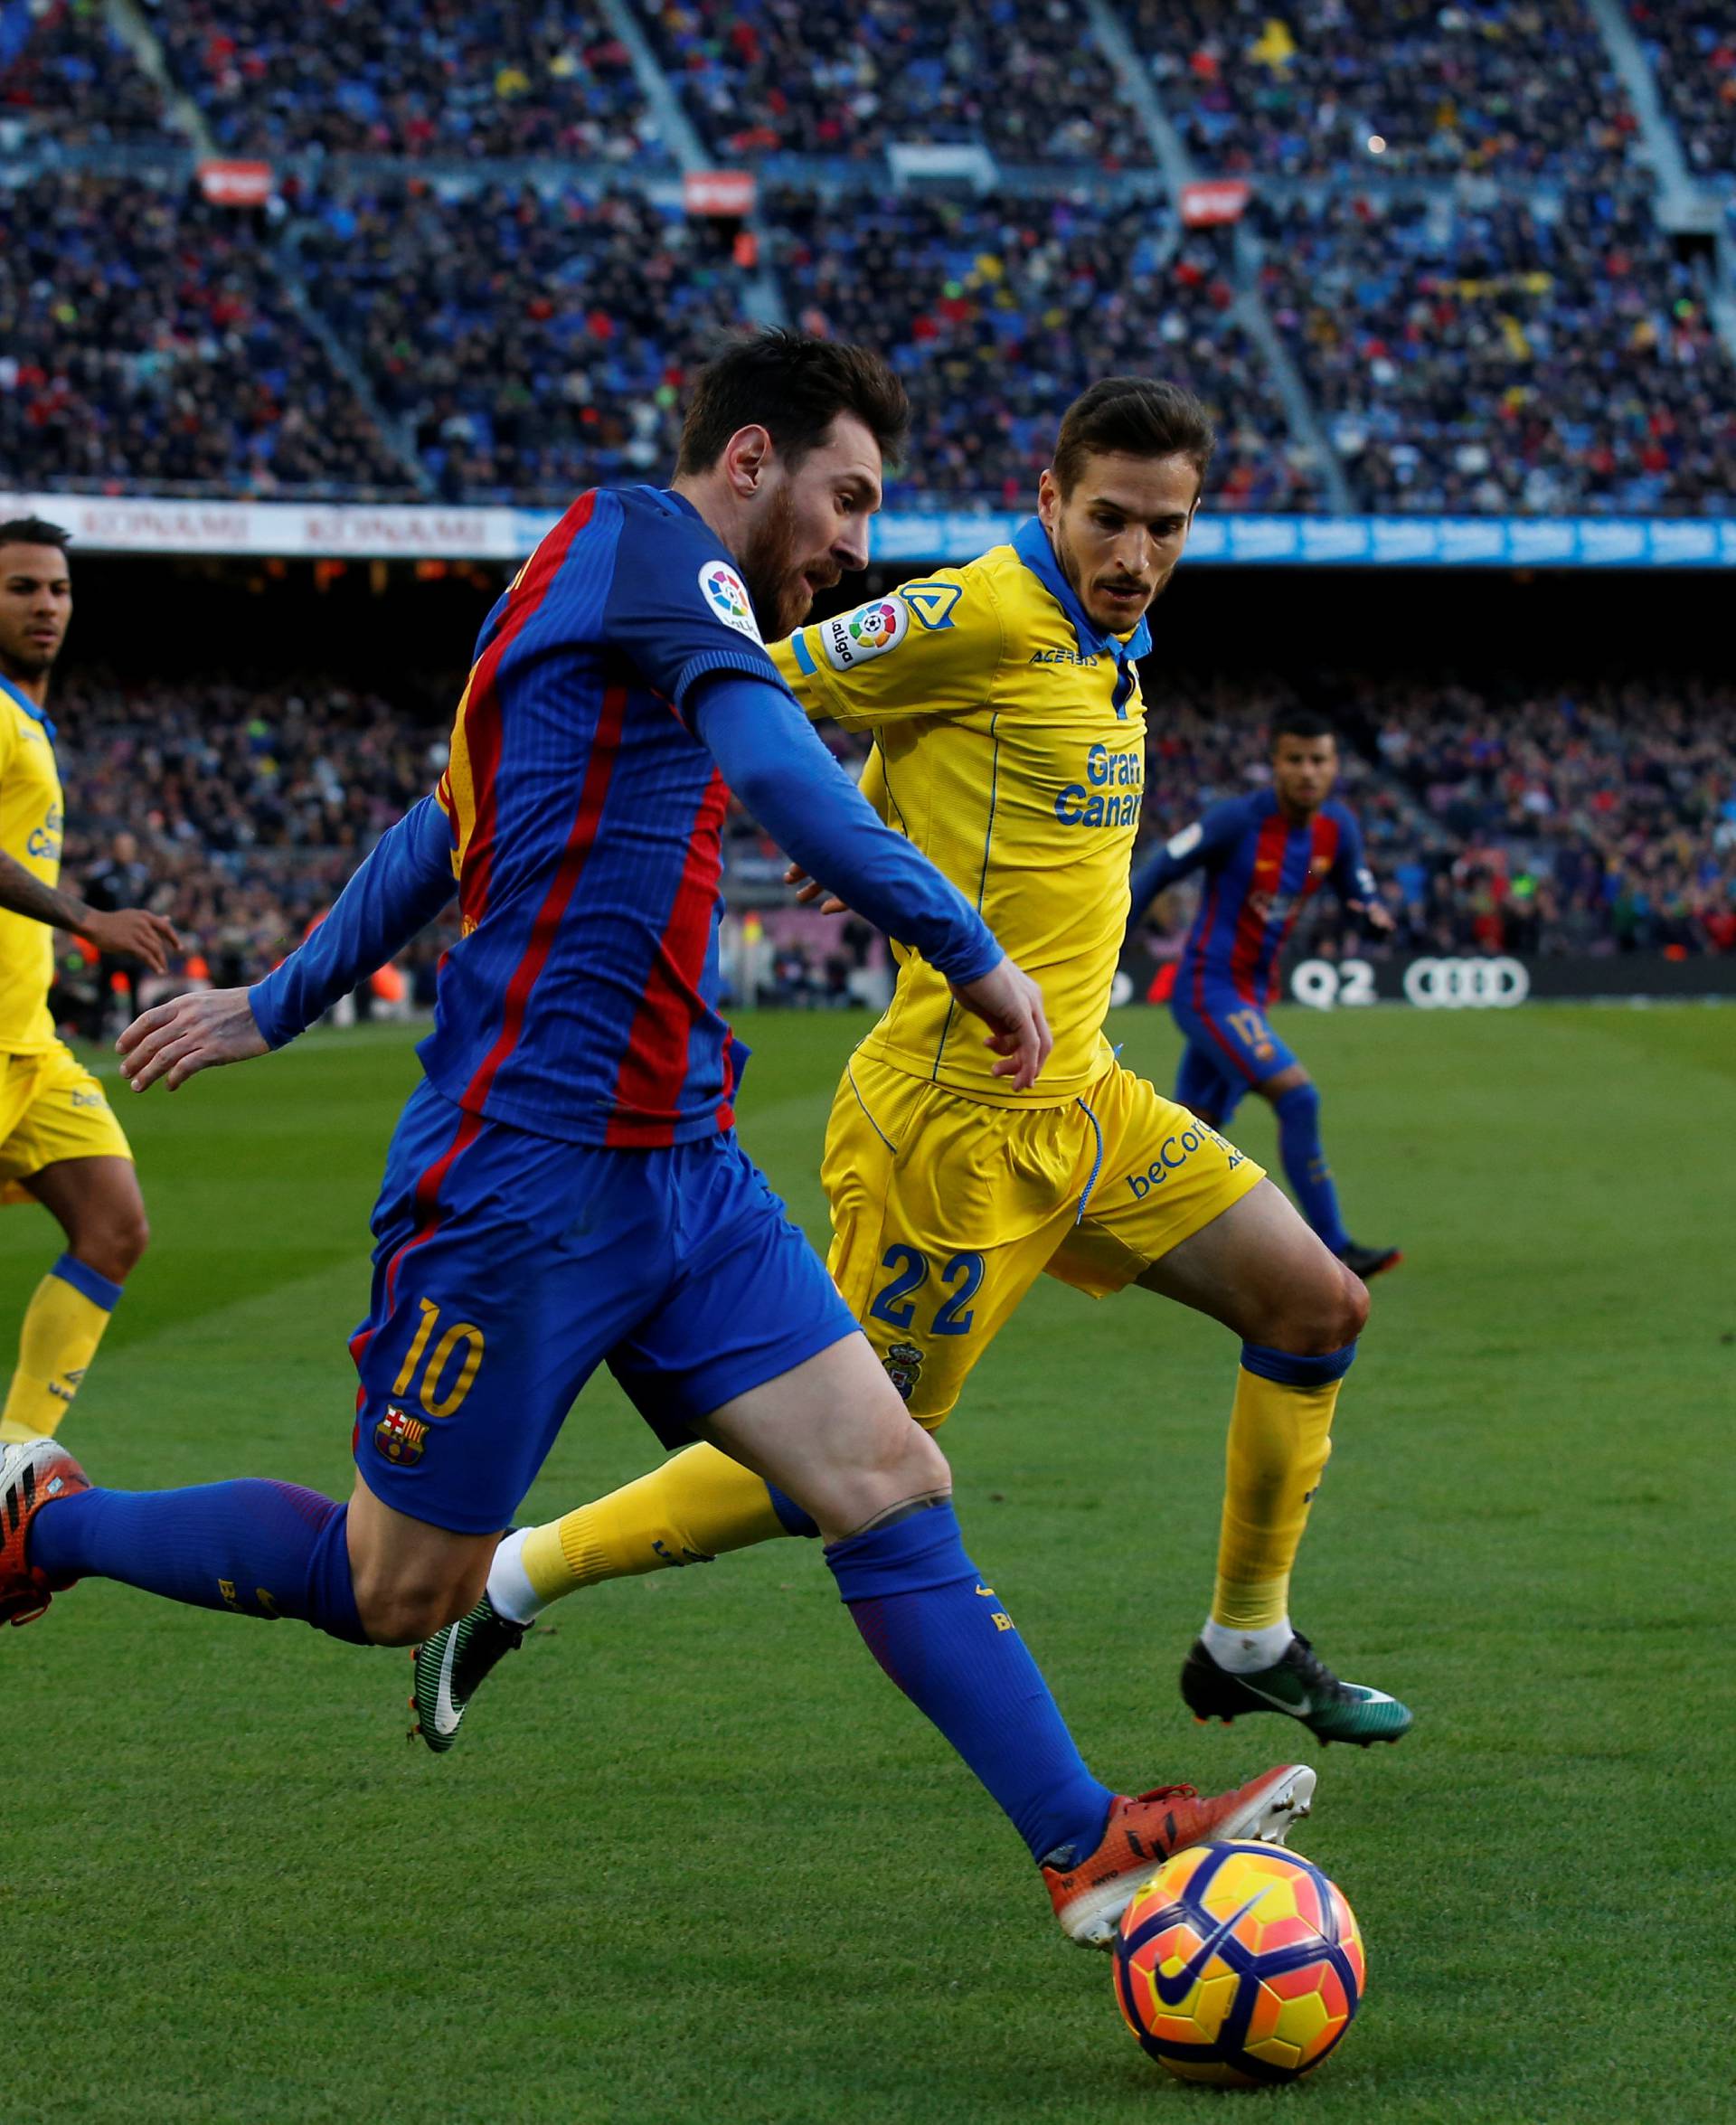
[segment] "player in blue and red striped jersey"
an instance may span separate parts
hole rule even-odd
[[[1319,1134],[1320,1095],[1306,1070],[1267,1018],[1284,946],[1307,899],[1328,883],[1347,910],[1376,930],[1393,926],[1364,858],[1361,832],[1349,808],[1331,795],[1338,770],[1335,734],[1326,717],[1295,709],[1273,724],[1270,788],[1219,804],[1158,849],[1133,875],[1130,926],[1158,894],[1196,869],[1204,873],[1200,905],[1182,953],[1171,1001],[1172,1013],[1186,1041],[1174,1096],[1214,1127],[1227,1127],[1237,1105],[1250,1088],[1270,1102],[1277,1115],[1281,1160],[1299,1207],[1323,1242],[1364,1280],[1394,1266],[1402,1259],[1398,1248],[1359,1245],[1345,1232]]]
[[[953,1743],[1025,1838],[1069,1936],[1105,1944],[1139,1879],[1174,1848],[1215,1836],[1278,1837],[1312,1793],[1313,1772],[1291,1764],[1215,1799],[1170,1787],[1130,1799],[1091,1776],[1009,1618],[961,1547],[945,1459],[906,1409],[826,1270],[734,1138],[731,1102],[742,1056],[716,1009],[721,817],[730,787],[799,864],[940,969],[960,1004],[984,1019],[1010,1091],[1033,1082],[1050,1045],[1040,998],[963,896],[901,836],[885,827],[814,733],[762,646],[759,620],[786,634],[843,569],[862,567],[885,450],[904,430],[904,392],[877,357],[826,342],[774,333],[740,343],[708,369],[688,415],[675,486],[586,494],[549,534],[485,624],[440,788],[383,838],[311,940],[256,988],[181,999],[145,1015],[122,1040],[135,1088],[281,1045],[459,893],[463,934],[443,964],[422,1078],[397,1125],[375,1213],[373,1307],[352,1345],[360,1380],[350,1502],[263,1480],[139,1495],[93,1489],[71,1457],[43,1440],[0,1454],[0,1615],[21,1616],[79,1577],[108,1577],[194,1606],[299,1618],[351,1642],[412,1645],[475,1608],[498,1542],[586,1379],[605,1362],[665,1443],[711,1440],[818,1525],[842,1598],[884,1670]]]

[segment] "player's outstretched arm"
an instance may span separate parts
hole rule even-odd
[[[1130,881],[1129,931],[1140,922],[1154,899],[1197,867],[1214,862],[1233,842],[1241,825],[1241,805],[1233,799],[1213,807],[1203,817],[1174,835],[1134,870]]]
[[[802,870],[873,923],[918,950],[948,978],[963,1005],[990,1024],[990,1039],[1016,1090],[1032,1083],[1048,1053],[1048,1031],[1033,984],[1010,963],[976,911],[907,840],[882,822],[780,687],[741,675],[719,673],[704,681],[688,705],[692,723],[712,751],[731,789]]]
[[[142,1014],[119,1035],[120,1072],[137,1092],[165,1078],[170,1091],[205,1068],[255,1057],[269,1052],[250,1003],[247,987],[188,992]]]
[[[991,1067],[993,1074],[1009,1079],[1014,1091],[1026,1091],[1035,1082],[1054,1044],[1038,985],[1009,959],[1005,957],[989,974],[972,983],[950,982],[951,992],[964,1008],[981,1019],[991,1028],[985,1043],[999,1058]]]
[[[1363,845],[1354,820],[1346,815],[1341,823],[1341,842],[1330,881],[1344,907],[1358,921],[1379,933],[1390,933],[1397,927],[1392,914],[1382,900],[1379,884],[1367,863]]]
[[[168,919],[145,910],[97,911],[73,894],[48,886],[12,858],[0,852],[0,907],[82,937],[102,952],[137,959],[159,975],[166,971],[168,951],[178,947],[179,938]]]
[[[347,883],[324,922],[269,975],[250,988],[194,993],[146,1013],[121,1035],[122,1071],[137,1091],[165,1079],[172,1091],[203,1068],[253,1058],[287,1044],[392,957],[444,909],[454,892],[449,822],[432,796],[423,799],[385,833]]]
[[[1038,986],[1009,959],[1005,959],[977,984],[949,984],[961,1006],[987,1022],[993,1029],[985,1043],[1004,1059],[992,1065],[993,1074],[1013,1078],[1014,1090],[1029,1089],[1053,1046]],[[798,887],[797,901],[809,905],[818,901],[822,914],[839,915],[850,911],[843,901],[809,878],[798,864],[789,865],[784,882]]]

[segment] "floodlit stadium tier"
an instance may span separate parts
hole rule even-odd
[[[992,196],[964,202],[918,196],[818,198],[788,192],[768,199],[773,255],[795,323],[872,345],[892,361],[911,394],[916,415],[907,471],[888,487],[892,507],[923,496],[984,497],[1016,509],[1031,505],[1065,406],[1102,374],[1154,372],[1182,380],[1205,401],[1221,434],[1207,490],[1212,508],[1311,509],[1321,505],[1314,476],[1257,354],[1235,316],[1225,239],[1212,231],[1182,232],[1165,202],[1111,204],[1082,197]]]
[[[844,17],[827,18],[800,0],[765,0],[747,8],[717,0],[646,0],[646,23],[663,62],[712,150],[737,157],[783,152],[861,157],[893,142],[982,142],[1010,161],[1145,165],[1152,160],[1146,135],[1079,0],[998,0],[988,7],[960,0],[876,0]]]
[[[1507,194],[1485,203],[1342,194],[1256,207],[1267,244],[1263,277],[1269,308],[1297,359],[1362,505],[1382,512],[1725,514],[1736,486],[1736,370],[1709,316],[1705,282],[1656,227],[1646,196],[1633,188],[1564,193],[1557,212]]]
[[[1263,0],[1123,0],[1137,48],[1147,57],[1157,90],[1202,168],[1215,172],[1318,176],[1379,166],[1412,175],[1480,172],[1508,176],[1580,176],[1626,159],[1637,124],[1593,22],[1580,0],[1474,0],[1449,6],[1434,0],[1304,0],[1281,13]]]
[[[23,120],[32,138],[51,137],[61,145],[80,146],[158,137],[166,130],[162,92],[138,67],[100,6],[89,0],[75,5],[35,5],[29,0],[8,0],[0,6],[0,121]]]
[[[745,316],[743,276],[703,226],[627,191],[550,194],[494,185],[456,199],[411,182],[341,184],[306,201],[296,231],[312,298],[355,353],[386,414],[410,424],[420,456],[445,496],[565,504],[584,486],[665,479],[673,467],[685,386],[719,336]]]
[[[272,154],[301,149],[454,157],[550,156],[624,161],[662,154],[627,53],[596,7],[538,0],[344,0],[311,9],[285,0],[184,0],[159,19],[159,34],[175,82],[197,104],[222,147],[238,154]]]
[[[1690,168],[1700,175],[1736,175],[1736,18],[1727,0],[1627,0],[1628,12],[1658,81],[1665,107],[1675,123]]]
[[[0,465],[34,483],[267,495],[282,492],[408,496],[412,485],[317,338],[300,319],[250,219],[145,181],[68,172],[0,188]]]

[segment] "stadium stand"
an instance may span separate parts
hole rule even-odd
[[[1201,166],[1215,172],[1314,177],[1382,169],[1412,175],[1494,174],[1505,177],[1584,177],[1627,159],[1637,124],[1590,15],[1573,0],[1316,0],[1280,10],[1259,0],[1129,0],[1135,43],[1148,58],[1155,82]]]
[[[12,121],[25,128],[29,137],[80,147],[160,137],[167,126],[161,90],[136,64],[130,51],[110,25],[99,0],[0,0],[0,122]]]
[[[703,228],[633,191],[545,193],[498,184],[453,197],[409,176],[312,192],[293,220],[303,266],[322,311],[354,351],[382,410],[410,425],[420,454],[445,497],[564,503],[587,484],[646,478],[673,463],[682,385],[711,345],[743,315],[742,275]]]
[[[0,189],[0,465],[40,486],[267,495],[282,490],[368,495],[410,492],[410,484],[350,384],[297,313],[251,220],[150,181],[67,170]]]
[[[659,476],[673,458],[681,391],[717,331],[780,303],[791,321],[881,346],[911,389],[917,432],[888,496],[901,510],[1025,505],[1066,400],[1107,369],[1163,370],[1202,392],[1222,428],[1212,509],[1320,513],[1342,468],[1355,507],[1376,513],[1728,515],[1736,487],[1736,381],[1703,251],[1661,231],[1636,116],[1584,0],[1113,0],[1159,100],[1199,173],[1248,178],[1254,196],[1241,231],[1187,227],[1081,0],[873,0],[822,41],[799,0],[632,0],[634,15],[709,155],[760,172],[759,210],[741,236],[679,211],[675,150],[601,5],[402,0],[146,0],[140,15],[219,150],[271,159],[278,195],[269,212],[212,206],[190,184],[197,152],[97,0],[0,0],[0,466],[31,489],[561,504],[584,484]],[[1387,674],[1344,681],[1347,783],[1400,923],[1397,950],[1736,952],[1736,692],[1722,685],[1479,684]],[[141,832],[158,887],[220,978],[257,976],[318,911],[380,829],[427,788],[438,763],[439,723],[317,676],[128,690],[74,675],[57,690],[75,875],[125,824]],[[1263,726],[1286,681],[1156,680],[1146,830],[1165,833],[1263,774]],[[1690,170],[1736,222],[1736,24],[1705,0],[1626,0]],[[964,194],[900,189],[886,151],[910,142],[986,147],[999,175]],[[787,939],[776,979],[791,1000],[838,1001],[837,969]],[[737,816],[732,860],[771,886],[778,859]],[[1297,940],[1330,952],[1350,942],[1328,909]],[[1308,412],[1337,465],[1310,458]]]
[[[1383,511],[1727,513],[1736,486],[1736,370],[1709,316],[1705,282],[1655,228],[1645,193],[1623,186],[1565,193],[1553,217],[1539,203],[1503,193],[1482,203],[1351,193],[1260,206],[1266,247],[1262,278],[1271,314],[1307,378],[1332,439],[1365,507]]]
[[[1690,169],[1703,175],[1736,175],[1736,17],[1728,6],[1711,0],[1628,0],[1628,12],[1640,38],[1681,140]]]
[[[780,152],[854,158],[874,156],[890,139],[922,142],[982,141],[1013,163],[1072,162],[1112,167],[1150,164],[1148,142],[1077,0],[880,0],[823,24],[803,0],[751,0],[744,5],[712,0],[648,0],[646,24],[666,70],[706,141],[718,153],[749,159]]]
[[[1330,902],[1315,903],[1294,940],[1297,952],[1517,951],[1736,953],[1736,686],[1684,680],[1661,689],[1590,683],[1495,686],[1390,675],[1346,678],[1331,694],[1346,732],[1340,790],[1355,809],[1399,929],[1390,944],[1356,938]],[[139,834],[156,895],[218,980],[257,979],[321,912],[380,832],[431,787],[445,759],[443,711],[410,712],[326,673],[282,680],[126,686],[99,675],[67,685],[54,701],[69,801],[68,877],[80,878],[122,826]],[[1212,803],[1262,783],[1269,716],[1297,696],[1280,675],[1231,679],[1154,672],[1144,835],[1168,836]],[[786,938],[778,984],[792,1003],[845,1001],[833,960],[843,937],[823,930],[815,941]],[[728,826],[731,874],[772,884],[782,863],[739,808]],[[1156,933],[1175,944],[1192,910],[1186,887],[1156,908]],[[437,928],[409,958],[413,970],[429,968],[448,933]],[[425,686],[430,704],[456,694],[457,679]],[[838,741],[858,760],[867,741]]]
[[[1446,833],[1451,901],[1440,909],[1453,944],[1521,952],[1557,949],[1732,950],[1736,936],[1736,688],[1703,681],[1619,685],[1608,682],[1483,691],[1459,686],[1389,687],[1378,705],[1377,755]]]
[[[1016,508],[1033,496],[1064,407],[1095,376],[1156,366],[1188,381],[1210,404],[1222,438],[1212,477],[1213,506],[1297,509],[1319,505],[1306,449],[1289,436],[1285,414],[1244,332],[1229,313],[1235,293],[1222,237],[1212,231],[1183,235],[1166,203],[1144,203],[1134,212],[1080,197],[992,196],[966,202],[849,194],[831,200],[787,191],[768,202],[773,254],[796,320],[807,327],[873,344],[900,369],[917,412],[908,469],[890,495],[894,504],[978,496]]]
[[[306,150],[465,158],[546,156],[598,160],[663,159],[627,52],[594,7],[541,0],[338,0],[313,10],[279,0],[178,0],[160,10],[160,33],[172,76],[200,109],[221,146],[245,156]]]
[[[1358,742],[1342,746],[1341,793],[1356,811],[1397,929],[1390,941],[1356,933],[1329,901],[1313,903],[1297,927],[1292,956],[1354,949],[1373,959],[1413,952],[1592,953],[1659,949],[1679,954],[1736,951],[1736,686],[1699,679],[1644,687],[1577,679],[1545,686],[1387,675],[1347,679],[1336,691],[1335,710]],[[1165,690],[1150,741],[1146,819],[1155,838],[1175,832],[1212,802],[1257,787],[1266,775],[1262,732],[1272,710],[1292,698],[1281,678]],[[1193,909],[1184,888],[1156,910],[1157,930],[1176,946]]]

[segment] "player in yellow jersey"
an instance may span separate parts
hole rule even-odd
[[[18,1359],[0,1420],[0,1443],[52,1435],[85,1374],[125,1281],[147,1243],[146,1220],[129,1148],[100,1085],[58,1038],[47,1003],[54,968],[52,933],[57,927],[81,936],[103,952],[134,956],[161,973],[176,938],[167,920],[143,911],[99,911],[58,888],[64,805],[53,749],[54,728],[45,712],[48,678],[71,615],[71,591],[65,532],[37,518],[0,522],[0,1202],[38,1201],[66,1232],[67,1248],[36,1288],[24,1315]]]
[[[894,999],[848,1062],[830,1116],[822,1173],[832,1219],[831,1272],[918,1422],[931,1429],[948,1416],[970,1370],[1035,1279],[1044,1272],[1099,1299],[1135,1285],[1212,1315],[1241,1337],[1217,1577],[1209,1619],[1183,1667],[1183,1695],[1198,1717],[1284,1712],[1327,1740],[1398,1740],[1411,1714],[1385,1693],[1338,1680],[1290,1625],[1289,1572],[1327,1455],[1334,1405],[1367,1311],[1367,1293],[1250,1159],[1115,1060],[1102,1030],[1129,906],[1128,874],[1144,788],[1146,715],[1136,660],[1151,647],[1145,614],[1182,557],[1214,440],[1205,411],[1186,392],[1149,380],[1117,377],[1092,387],[1067,412],[1033,518],[1008,545],[797,632],[773,655],[807,712],[875,736],[866,787],[874,802],[977,906],[1042,987],[1055,1045],[1041,1081],[1026,1093],[1011,1091],[933,969],[900,946]],[[429,1745],[448,1747],[475,1687],[542,1606],[580,1585],[713,1556],[781,1534],[814,1532],[796,1506],[710,1447],[699,1446],[601,1501],[501,1543],[483,1604],[420,1650],[415,1705]]]

